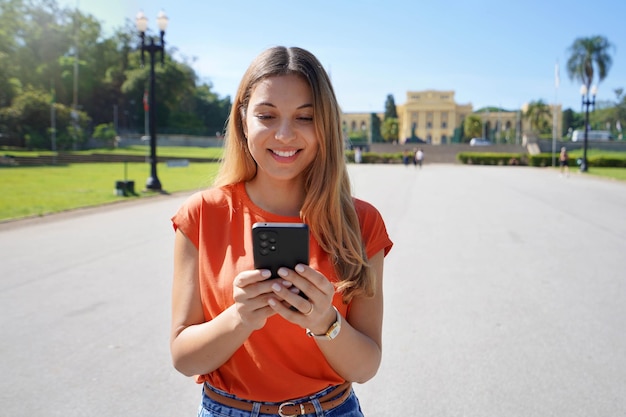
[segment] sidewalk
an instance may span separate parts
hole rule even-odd
[[[626,314],[626,296],[624,254],[626,247],[626,184],[575,174],[562,179],[555,170],[520,167],[471,167],[456,165],[427,165],[421,170],[401,165],[350,165],[355,194],[373,203],[382,212],[395,245],[385,263],[385,296],[384,359],[379,373],[370,383],[356,386],[366,416],[418,415],[423,416],[625,416],[626,335],[622,322]],[[0,402],[3,416],[42,415],[56,416],[109,415],[132,417],[149,413],[177,417],[196,415],[201,389],[171,368],[168,343],[173,234],[169,219],[187,195],[157,197],[148,204],[133,204],[48,218],[0,230],[0,326],[4,331],[0,344]]]

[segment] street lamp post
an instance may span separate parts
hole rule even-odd
[[[595,99],[597,92],[597,86],[593,86],[591,89],[591,100],[589,97],[589,93],[588,89],[586,85],[582,85],[580,91],[582,98],[582,106],[585,110],[585,127],[583,145],[583,155],[580,167],[580,172],[587,172],[588,170],[587,150],[588,146],[589,118],[589,108],[592,107],[592,112],[595,105]]]
[[[150,56],[150,77],[149,100],[149,113],[150,157],[151,172],[146,184],[146,189],[154,191],[162,191],[162,186],[157,176],[156,135],[156,108],[155,85],[155,54],[161,51],[161,62],[163,65],[165,48],[164,35],[169,20],[163,11],[159,12],[157,19],[157,23],[160,33],[159,43],[156,43],[154,37],[150,37],[150,43],[146,42],[146,32],[148,24],[148,20],[143,12],[140,11],[136,17],[136,27],[140,33],[141,41],[141,64],[144,65],[144,53],[147,52]]]

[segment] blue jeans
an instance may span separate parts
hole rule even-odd
[[[316,412],[304,415],[301,417],[364,417],[358,399],[353,390],[345,401],[340,405],[330,410],[323,411],[317,399],[329,393],[335,387],[330,387],[313,395],[296,399],[290,401],[297,404],[311,401],[315,406]],[[261,403],[249,402],[255,405],[254,409],[252,412],[241,410],[224,405],[213,400],[206,395],[203,388],[202,403],[198,412],[198,417],[265,417],[269,414],[262,414],[258,411],[254,411],[259,409]],[[233,395],[212,387],[207,384],[208,388],[224,396],[240,399]],[[268,403],[271,404],[281,404],[279,403]]]

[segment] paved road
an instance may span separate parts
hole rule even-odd
[[[566,179],[551,169],[427,165],[421,171],[408,166],[350,166],[356,195],[371,201],[382,211],[395,245],[386,262],[385,281],[386,309],[384,359],[378,375],[370,383],[355,386],[367,416],[581,416],[626,416],[626,332],[623,327],[626,316],[626,184],[573,174]],[[174,195],[0,226],[0,416],[142,416],[146,414],[179,417],[195,415],[201,391],[193,382],[172,370],[168,350],[169,294],[171,277],[173,233],[168,219],[187,195]]]

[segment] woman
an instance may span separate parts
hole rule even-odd
[[[308,51],[298,48],[274,47],[263,52],[251,63],[240,84],[229,117],[223,161],[213,188],[192,195],[172,219],[176,233],[175,243],[171,351],[175,368],[203,384],[203,399],[198,416],[262,416],[266,415],[361,416],[359,403],[349,383],[364,383],[376,374],[381,360],[382,294],[383,259],[392,246],[379,212],[372,205],[352,197],[344,157],[339,108],[329,79],[318,60]],[[253,269],[251,226],[257,222],[298,222],[310,225],[310,265],[299,264],[293,269],[279,268],[279,278],[270,279],[270,271]]]

